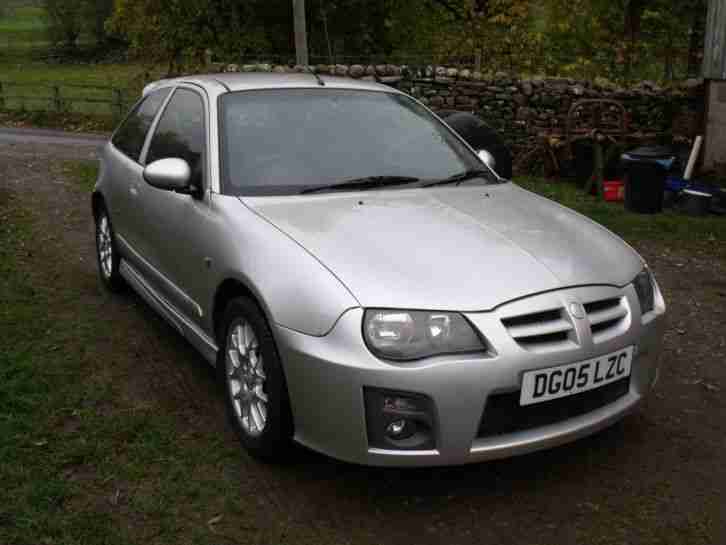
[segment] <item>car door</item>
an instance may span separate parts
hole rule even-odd
[[[109,169],[108,178],[111,182],[108,186],[107,204],[116,233],[120,238],[126,254],[130,253],[132,258],[134,253],[141,251],[143,236],[138,230],[138,206],[139,188],[143,186],[142,167],[140,157],[154,120],[171,91],[171,88],[165,88],[148,94],[138,102],[111,138],[111,145],[105,150],[104,167]],[[128,252],[129,245],[134,251]]]
[[[203,312],[193,288],[205,273],[203,226],[209,219],[210,213],[207,170],[206,109],[205,97],[201,92],[190,86],[178,86],[168,101],[155,126],[143,160],[146,165],[165,158],[182,158],[189,164],[192,175],[192,183],[201,189],[199,195],[194,196],[158,189],[146,184],[143,193],[139,228],[143,230],[148,250],[145,255],[149,279],[160,294],[179,311],[195,322],[201,323]]]

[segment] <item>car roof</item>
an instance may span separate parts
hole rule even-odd
[[[268,89],[313,88],[321,87],[315,75],[308,73],[221,73],[217,74],[198,75],[160,80],[147,85],[144,89],[143,94],[159,88],[182,83],[188,83],[200,86],[210,90],[214,88],[220,92],[230,92]],[[373,81],[321,75],[320,78],[327,88],[357,90],[380,91],[398,93],[396,89]]]

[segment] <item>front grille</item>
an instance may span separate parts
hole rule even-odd
[[[481,438],[517,432],[553,424],[586,414],[616,401],[628,393],[629,389],[630,379],[626,378],[594,390],[534,405],[520,406],[520,391],[489,396],[480,425],[477,436]]]
[[[563,348],[567,345],[574,345],[574,327],[565,315],[563,307],[549,310],[503,318],[502,323],[512,338],[525,349],[536,351],[541,350]]]
[[[618,297],[586,303],[584,306],[590,325],[593,336],[593,341],[597,344],[612,339],[623,331],[628,314],[628,310],[624,298]]]

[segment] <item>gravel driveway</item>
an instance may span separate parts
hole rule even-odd
[[[660,243],[638,245],[655,270],[669,303],[670,324],[663,361],[664,370],[656,393],[634,414],[600,434],[560,448],[508,460],[459,468],[399,471],[364,468],[335,462],[313,453],[301,452],[299,462],[283,467],[265,466],[250,459],[241,451],[230,485],[251,498],[248,513],[225,517],[225,542],[245,542],[240,529],[254,527],[266,531],[285,524],[288,543],[455,544],[577,544],[623,543],[726,544],[726,263],[701,251]],[[28,251],[64,257],[55,279],[59,290],[74,284],[87,300],[87,311],[111,316],[118,330],[99,340],[98,352],[115,353],[113,373],[124,399],[153,406],[173,414],[185,431],[215,430],[229,442],[235,441],[224,422],[221,396],[203,362],[186,343],[133,295],[110,296],[97,289],[89,199],[53,168],[61,159],[90,159],[97,153],[97,142],[76,138],[67,145],[55,140],[34,140],[28,133],[19,139],[0,138],[0,190],[13,193],[51,235]],[[230,479],[225,467],[205,478]],[[120,512],[118,524],[134,524]],[[182,503],[179,516],[192,516]]]

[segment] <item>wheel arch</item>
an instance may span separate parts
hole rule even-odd
[[[249,285],[238,278],[232,277],[228,277],[220,283],[215,292],[212,304],[211,320],[215,340],[219,343],[223,340],[220,329],[226,306],[233,299],[239,297],[247,297],[254,301],[267,321],[268,325],[272,325],[269,312],[266,306],[261,298]]]
[[[99,212],[103,209],[107,208],[105,203],[105,199],[100,191],[97,190],[92,193],[91,200],[92,211],[94,219],[97,219]]]

